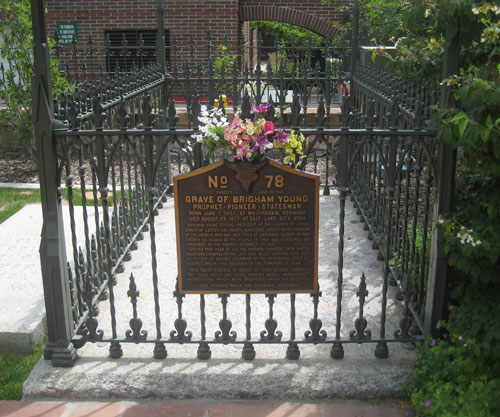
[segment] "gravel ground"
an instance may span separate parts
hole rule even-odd
[[[0,148],[0,183],[38,183],[38,169],[33,155],[28,151],[21,148],[17,149],[10,149]],[[311,159],[306,167],[306,171],[311,172],[317,172],[320,176],[320,180],[322,184],[326,181],[326,166],[324,158],[317,159],[316,166]],[[329,163],[329,183],[332,184],[336,171],[335,166]],[[175,176],[177,173],[177,163],[173,161],[172,166]],[[76,172],[77,161],[73,162],[75,168],[72,172]],[[75,175],[75,183],[78,183],[78,177]],[[188,166],[181,170],[187,172]],[[90,184],[90,178],[88,178],[86,183]]]
[[[35,161],[33,157],[29,152],[22,150],[8,150],[0,149],[0,182],[32,183],[38,182],[38,169]]]

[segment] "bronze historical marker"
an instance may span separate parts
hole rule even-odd
[[[221,161],[204,168],[174,178],[179,288],[180,293],[314,293],[318,291],[318,228],[319,206],[319,176],[298,171],[269,160],[260,164],[236,163]]]

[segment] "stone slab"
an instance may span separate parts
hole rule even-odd
[[[399,387],[409,382],[411,371],[408,359],[394,356],[387,360],[377,360],[370,356],[352,355],[339,361],[328,359],[303,359],[293,362],[282,359],[259,359],[249,362],[231,359],[212,359],[202,362],[195,359],[168,359],[160,361],[150,359],[128,358],[113,360],[106,358],[81,358],[73,368],[53,368],[50,362],[42,360],[35,368],[24,385],[23,399],[55,398],[104,400],[157,398],[168,399],[188,399],[201,398],[224,399],[313,400],[337,398],[348,399],[389,399],[397,397]]]
[[[42,223],[41,205],[27,205],[0,225],[0,234],[2,238],[0,242],[0,352],[24,353],[32,351],[35,344],[42,341],[46,331],[42,281],[41,278],[39,253],[40,235]]]
[[[241,359],[241,345],[211,345],[212,357],[209,361],[196,360],[197,344],[183,344],[167,343],[168,357],[164,360],[153,360],[154,343],[122,343],[123,358],[109,359],[109,343],[87,343],[78,352],[79,358],[72,368],[53,368],[50,361],[41,360],[25,383],[23,393],[25,399],[64,398],[93,400],[144,399],[182,399],[205,398],[221,400],[248,399],[284,400],[365,399],[395,398],[399,396],[399,388],[409,382],[414,354],[398,343],[389,344],[389,358],[381,360],[374,357],[375,344],[344,344],[345,356],[342,360],[330,359],[331,344],[300,345],[301,357],[297,362],[284,359],[287,345],[255,344],[256,360],[248,362]],[[366,272],[370,298],[365,307],[365,314],[374,337],[378,334],[382,277],[382,266],[371,246],[350,202],[348,201],[345,226],[345,257],[343,291],[342,337],[349,333],[357,316],[359,304],[356,292],[361,273]],[[338,196],[333,191],[331,196],[321,196],[320,201],[320,247],[319,268],[322,296],[318,313],[330,338],[335,330],[336,293],[337,283]],[[145,235],[122,274],[118,275],[114,292],[119,336],[126,332],[132,311],[127,292],[130,273],[134,274],[141,295],[137,308],[145,330],[154,338],[155,331],[154,297],[152,293],[149,236]],[[175,287],[176,267],[174,212],[173,202],[171,198],[155,218],[162,324],[163,337],[172,331],[178,308],[171,293]],[[240,338],[244,335],[245,316],[240,307],[244,304],[244,295],[231,295],[227,313]],[[252,297],[252,331],[255,338],[269,315],[265,295]],[[303,336],[313,312],[309,295],[303,294],[297,300],[297,325],[297,335]],[[207,333],[210,339],[217,329],[221,313],[220,302],[215,294],[206,297]],[[195,337],[199,331],[197,311],[200,296],[190,294],[184,298],[183,315]],[[289,295],[277,295],[274,313],[286,341],[289,326]],[[389,296],[387,330],[392,333],[397,328],[402,309],[394,297],[395,288],[391,288]],[[110,333],[109,305],[108,301],[100,304],[99,327],[107,337]]]
[[[45,310],[39,253],[40,237],[42,225],[42,214],[41,205],[35,204],[26,206],[5,221],[0,224],[0,271],[0,353],[31,353],[36,344],[43,341],[46,333]],[[63,206],[63,211],[67,252],[71,255],[71,237],[68,206]],[[81,230],[82,216],[82,207],[75,207],[76,230]],[[78,244],[82,245],[85,237],[80,234],[76,235]],[[92,212],[89,212],[89,223],[91,227],[94,223]]]

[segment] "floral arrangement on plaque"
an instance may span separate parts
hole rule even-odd
[[[294,130],[287,134],[284,129],[277,129],[272,121],[266,120],[264,116],[271,104],[261,104],[251,108],[252,119],[241,119],[238,112],[230,123],[220,108],[214,108],[210,110],[203,106],[199,117],[200,124],[198,132],[194,133],[191,138],[206,145],[209,156],[212,160],[217,150],[224,150],[226,154],[232,155],[236,161],[258,164],[266,159],[268,151],[272,149],[280,149],[284,151],[283,163],[292,167],[298,168],[302,159],[305,158],[304,151],[308,141],[302,133],[297,134]]]

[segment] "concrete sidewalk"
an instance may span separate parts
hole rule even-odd
[[[407,410],[394,407],[387,403],[373,404],[356,401],[314,402],[273,402],[251,401],[233,401],[229,402],[208,400],[203,400],[176,402],[162,402],[151,400],[138,402],[125,401],[117,402],[0,402],[0,417],[89,417],[184,417],[402,417],[410,415]]]

